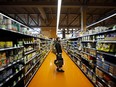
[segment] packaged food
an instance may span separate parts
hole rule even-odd
[[[0,41],[0,48],[4,48],[5,46],[5,42],[4,41]]]
[[[2,62],[0,58],[0,69],[2,66]]]
[[[5,44],[6,47],[13,47],[13,42],[11,41],[7,41]]]
[[[2,66],[6,66],[6,59],[2,59],[1,58]]]

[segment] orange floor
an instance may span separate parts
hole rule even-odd
[[[87,79],[77,66],[76,66],[65,52],[63,52],[63,53],[64,63],[65,61],[63,68],[66,71],[63,73],[58,72],[57,73],[56,68],[54,64],[55,56],[54,54],[50,52],[49,54],[36,74],[28,86],[29,87],[94,87],[91,82]]]

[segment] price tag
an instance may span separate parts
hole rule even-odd
[[[11,66],[11,64],[7,65],[10,66]]]
[[[112,76],[113,76],[110,72],[109,74]]]
[[[18,63],[20,60],[17,60]]]
[[[7,82],[9,79],[8,77],[5,81]]]
[[[103,63],[104,62],[104,58],[102,58]]]
[[[0,85],[0,87],[4,84],[2,82]]]
[[[1,68],[0,71],[1,71],[5,68]]]
[[[101,81],[106,82],[104,80]]]
[[[109,84],[108,87],[111,87]]]
[[[14,65],[16,62],[13,62]]]
[[[14,76],[12,75],[9,77],[12,78]]]

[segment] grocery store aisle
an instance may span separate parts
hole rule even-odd
[[[54,64],[55,56],[51,51],[40,68],[30,83],[28,87],[49,87],[47,86],[52,87],[94,87],[91,83],[84,75],[77,66],[76,66],[65,52],[63,52],[63,56],[65,64],[64,64],[63,68],[65,71],[64,73],[60,72],[58,72],[57,73],[56,68]]]

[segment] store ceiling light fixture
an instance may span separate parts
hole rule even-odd
[[[59,23],[60,17],[61,8],[61,4],[62,0],[58,0],[57,9],[57,28],[56,26],[58,32]]]
[[[116,13],[115,13],[111,15],[105,18],[104,18],[101,20],[89,25],[89,26],[86,27],[88,28],[99,23],[104,21],[114,16],[116,16]]]

